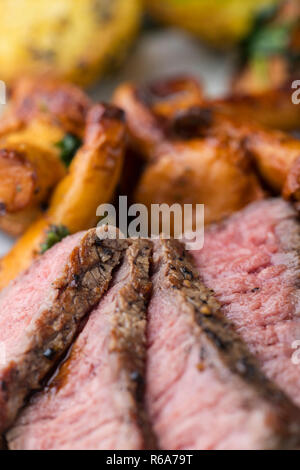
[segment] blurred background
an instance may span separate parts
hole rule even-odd
[[[157,77],[180,74],[191,74],[202,81],[207,95],[218,96],[226,94],[255,94],[284,86],[295,78],[299,78],[300,66],[300,0],[48,0],[0,0],[0,79],[6,83],[8,88],[21,76],[28,74],[50,74],[84,86],[94,99],[109,100],[113,91],[119,83],[129,80],[144,82]],[[12,241],[0,234],[0,255],[7,251]]]
[[[0,0],[0,78],[8,83],[24,73],[52,73],[85,86],[93,85],[92,94],[106,97],[118,82],[129,79],[142,80],[173,73],[191,73],[203,79],[210,94],[220,94],[231,87],[235,92],[257,92],[273,86],[279,86],[293,75],[297,74],[300,53],[299,0],[53,0]],[[102,82],[102,90],[94,86]]]

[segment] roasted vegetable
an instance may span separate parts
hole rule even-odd
[[[248,94],[242,94],[229,96],[223,99],[214,100],[209,102],[208,106],[230,118],[236,119],[242,122],[250,122],[264,126],[273,129],[277,129],[285,131],[295,131],[299,129],[300,123],[300,105],[295,105],[292,101],[292,87],[288,84],[276,90],[269,90],[264,92]]]
[[[97,220],[96,211],[99,204],[108,202],[112,199],[120,176],[123,160],[125,145],[125,132],[124,113],[119,109],[112,106],[99,104],[94,106],[90,111],[87,118],[87,123],[82,147],[78,150],[70,166],[68,174],[58,185],[53,194],[48,211],[30,226],[23,236],[18,240],[12,250],[0,261],[0,289],[4,287],[22,271],[27,268],[35,258],[41,254],[52,242],[69,232],[73,233],[90,228],[96,224]],[[53,235],[53,225],[55,228]]]
[[[134,201],[145,204],[150,210],[151,204],[159,204],[166,203],[170,205],[174,203],[187,204],[205,204],[205,223],[208,224],[216,221],[240,209],[251,202],[262,198],[264,194],[249,160],[243,147],[235,148],[235,141],[231,143],[228,139],[221,137],[213,139],[197,139],[177,142],[169,145],[166,150],[161,152],[157,161],[152,163],[147,166],[137,186],[134,196]]]
[[[144,0],[146,5],[155,18],[169,24],[178,26],[183,28],[219,47],[222,47],[238,43],[250,32],[256,17],[259,13],[267,7],[278,4],[280,0]]]
[[[254,113],[251,113],[251,119],[246,121],[246,113],[238,112],[238,108],[229,118],[222,107],[217,110],[213,107],[211,108],[212,116],[211,125],[207,127],[205,135],[209,138],[214,139],[221,135],[227,136],[231,143],[237,148],[244,148],[259,177],[274,194],[281,194],[286,198],[296,201],[300,201],[300,141],[292,136],[288,133],[272,129],[268,129],[256,123],[254,117]],[[270,124],[271,120],[271,114],[266,113],[265,118],[268,122],[267,116],[270,116]]]
[[[2,207],[2,212],[0,216],[0,228],[12,235],[20,235],[42,211],[49,198],[54,187],[66,174],[68,165],[81,142],[81,137],[85,123],[86,116],[90,103],[87,97],[76,87],[50,79],[22,79],[13,90],[12,98],[8,109],[0,122],[0,172],[2,184],[0,190],[0,203]]]
[[[66,82],[44,75],[39,75],[34,77],[30,76],[16,81],[12,87],[10,99],[7,111],[1,118],[0,123],[0,136],[1,136],[28,126],[34,121],[42,122],[47,128],[55,126],[76,135],[82,135],[85,121],[91,102],[85,93],[79,88]],[[48,142],[46,130],[41,138]],[[40,140],[38,132],[35,137]]]
[[[116,107],[105,105],[96,105],[91,110],[88,117],[84,143],[71,164],[68,175],[63,179],[54,192],[48,212],[50,218],[57,224],[63,224],[73,233],[93,226],[97,223],[96,209],[99,204],[110,201],[113,195],[119,180],[122,166],[125,147],[125,130],[124,113]]]
[[[241,68],[234,81],[234,91],[240,93],[256,93],[271,89],[277,88],[283,85],[293,77],[297,77],[300,70],[300,5],[299,0],[281,0],[277,6],[268,9],[258,16],[250,33],[241,44]]]
[[[82,141],[76,136],[72,134],[68,133],[63,137],[63,139],[57,142],[56,145],[59,148],[60,152],[60,159],[65,165],[68,168],[71,163],[73,158],[79,148],[82,144]]]
[[[259,119],[270,126],[280,123],[283,118],[280,114],[281,106],[289,120],[289,126],[293,127],[299,114],[297,107],[288,103],[288,95],[276,92],[281,99],[278,103],[273,103],[268,93],[261,101],[258,97],[249,102],[243,99],[204,102],[186,109],[173,110],[167,119],[163,120],[154,112],[152,103],[144,101],[139,97],[144,96],[143,90],[128,84],[117,92],[115,98],[116,102],[124,107],[127,115],[131,147],[141,153],[143,158],[147,162],[140,179],[137,183],[133,197],[136,202],[142,203],[149,207],[156,203],[205,204],[205,223],[211,223],[239,209],[251,201],[262,198],[267,190],[295,201],[300,201],[300,141],[281,131],[266,128],[255,122],[255,111],[259,115]],[[278,115],[274,112],[278,105]],[[263,180],[264,190],[260,187]],[[249,106],[252,112],[246,111]]]
[[[54,187],[66,173],[66,169],[63,164],[55,154],[46,151],[25,142],[10,144],[6,142],[5,147],[0,150],[0,176],[1,180],[0,193],[0,203],[2,208],[2,212],[0,216],[0,228],[5,230],[13,235],[19,235],[19,230],[23,231],[25,226],[19,228],[18,224],[13,224],[11,218],[9,225],[7,215],[18,215],[18,221],[23,220],[26,225],[30,222],[31,218],[36,216],[36,210],[42,210],[42,204],[47,201]],[[23,219],[24,212],[28,213],[29,218]]]
[[[277,130],[267,129],[254,123],[254,120],[248,122],[241,120],[238,114],[228,119],[222,112],[212,111],[213,115],[212,124],[207,130],[207,136],[211,138],[221,135],[227,135],[230,140],[235,146],[243,147],[248,154],[249,159],[254,165],[261,181],[264,181],[268,188],[275,194],[281,194],[286,198],[296,202],[297,208],[300,208],[300,141],[294,138],[290,134]]]
[[[156,146],[164,141],[165,135],[164,123],[181,111],[188,109],[193,106],[201,105],[204,100],[202,89],[197,80],[187,76],[183,76],[154,82],[139,88],[134,87],[130,82],[119,86],[114,95],[114,100],[117,105],[126,110],[127,118],[127,126],[134,149],[139,151],[148,160],[153,151]]]
[[[256,128],[251,127],[248,132],[245,143],[252,157],[256,162],[257,168],[261,176],[272,189],[278,193],[282,193],[283,196],[291,200],[300,201],[300,169],[299,165],[300,157],[300,141],[291,137],[285,133],[273,131],[269,132]]]
[[[140,16],[140,0],[13,0],[2,0],[0,4],[0,43],[6,46],[0,49],[0,58],[1,78],[9,83],[14,79],[26,74],[46,72],[55,73],[58,77],[84,84],[88,84],[113,65],[122,60],[130,44],[138,29]]]

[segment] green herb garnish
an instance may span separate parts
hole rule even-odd
[[[46,234],[47,236],[45,242],[41,244],[41,248],[40,253],[43,254],[52,247],[70,234],[70,233],[67,227],[63,225],[51,225],[49,229]]]
[[[249,44],[249,55],[253,57],[262,56],[271,56],[284,54],[288,49],[290,43],[291,33],[292,29],[290,25],[270,25],[257,32],[255,36],[253,36],[252,40]]]
[[[55,146],[59,148],[61,152],[60,157],[63,163],[68,167],[77,151],[81,146],[82,142],[80,138],[70,133],[67,133],[62,140],[56,143]]]

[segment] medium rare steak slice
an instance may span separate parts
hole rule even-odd
[[[300,406],[300,366],[293,363],[292,358],[295,351],[292,346],[300,348],[298,343],[292,344],[300,339],[300,226],[297,215],[290,204],[280,199],[272,199],[250,205],[245,209],[219,225],[214,226],[206,231],[204,249],[193,254],[200,273],[206,285],[214,290],[222,306],[222,312],[235,326],[236,331],[243,337],[252,353],[256,355],[263,370],[268,377],[273,380]]]
[[[21,414],[16,424],[8,434],[11,449],[30,449],[37,450],[54,449],[77,450],[110,449],[114,450],[123,449],[136,450],[154,447],[154,441],[147,420],[142,403],[144,395],[143,388],[146,351],[146,301],[150,292],[149,269],[149,257],[151,253],[151,242],[133,241],[127,252],[123,265],[115,276],[111,288],[92,313],[86,325],[73,346],[69,357],[47,389],[33,397],[31,403]]]
[[[236,334],[220,312],[220,307],[213,295],[203,284],[180,244],[174,241],[159,241],[154,254],[153,295],[148,308],[148,347],[146,400],[149,414],[161,448],[168,449],[285,449],[299,446],[299,412],[284,394],[265,378],[244,344]]]
[[[39,388],[41,382],[53,367],[62,354],[70,344],[77,330],[80,321],[99,301],[109,284],[113,269],[119,262],[122,252],[127,246],[127,241],[101,240],[97,237],[96,230],[92,229],[86,233],[68,237],[45,254],[27,271],[0,294],[0,342],[2,354],[0,364],[0,432],[6,430],[12,423],[26,396],[33,390]]]

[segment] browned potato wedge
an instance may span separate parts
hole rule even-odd
[[[23,210],[15,213],[6,213],[4,216],[0,216],[0,227],[2,231],[7,233],[14,237],[17,237],[25,231],[33,222],[44,214],[43,209],[39,207],[33,208],[29,207],[29,208]]]
[[[125,120],[123,111],[113,106],[105,105],[96,105],[91,110],[87,119],[87,125],[83,147],[79,150],[70,167],[69,174],[63,179],[54,192],[48,212],[49,216],[55,224],[62,223],[67,226],[71,233],[92,227],[97,223],[96,210],[98,205],[104,202],[109,202],[113,196],[116,187],[119,181],[122,166],[125,147]]]
[[[139,89],[129,84],[121,87],[115,94],[115,101],[126,110],[132,148],[140,152],[148,162],[137,185],[132,199],[150,208],[151,204],[172,203],[189,204],[205,203],[205,222],[210,223],[218,220],[239,209],[251,201],[262,198],[264,194],[247,153],[247,149],[233,135],[230,139],[225,132],[209,135],[214,125],[214,117],[212,111],[206,108],[201,91],[190,78],[181,81],[180,92],[176,92],[171,81],[161,82]],[[168,90],[164,94],[159,90]]]
[[[32,120],[37,118],[47,122],[50,125],[60,126],[66,132],[70,132],[78,135],[82,135],[84,130],[84,125],[87,113],[91,104],[90,100],[82,90],[74,85],[59,80],[51,77],[41,76],[35,77],[25,77],[17,81],[12,87],[11,92],[10,103],[7,111],[0,121],[0,136],[7,133],[29,124]]]
[[[97,223],[96,211],[99,204],[108,202],[112,199],[120,176],[123,161],[125,146],[125,132],[124,113],[119,109],[112,106],[99,104],[94,106],[89,112],[83,146],[77,153],[70,167],[69,173],[59,184],[54,192],[49,208],[46,214],[33,223],[8,254],[0,262],[0,290],[4,287],[22,271],[29,267],[32,261],[44,251],[51,243],[49,236],[64,236],[68,233],[73,233],[90,228]]]
[[[54,73],[60,78],[86,85],[102,77],[105,72],[110,71],[123,62],[132,42],[138,31],[142,10],[141,0],[0,0],[0,41],[3,45],[0,51],[0,60],[1,78],[8,83],[26,73],[34,74],[40,71]]]
[[[294,138],[289,134],[278,130],[270,129],[255,124],[254,120],[249,122],[238,119],[236,116],[229,118],[222,113],[217,112],[212,107],[212,121],[211,126],[207,128],[206,135],[215,138],[221,135],[226,135],[236,145],[245,149],[248,154],[248,159],[253,162],[260,179],[276,194],[281,194],[286,198],[296,201],[300,200],[300,170],[298,161],[300,157],[300,141]]]
[[[21,143],[11,143],[9,138],[5,143],[4,147],[0,149],[0,176],[2,181],[0,191],[0,205],[2,209],[0,216],[0,228],[10,234],[16,236],[21,234],[25,230],[33,217],[28,218],[26,214],[42,212],[42,206],[48,199],[53,189],[60,180],[66,173],[67,169],[56,153],[43,149],[25,141]],[[11,214],[15,217],[10,218]]]
[[[292,131],[300,128],[300,106],[292,103],[292,96],[293,90],[290,84],[288,84],[280,89],[267,91],[263,93],[234,95],[228,98],[211,102],[212,107],[226,116],[236,118],[241,122],[244,121],[262,125],[271,128],[286,131]]]
[[[270,187],[278,193],[282,193],[287,198],[300,201],[300,196],[299,192],[300,186],[300,170],[298,162],[300,158],[300,141],[295,139],[284,133],[277,131],[267,132],[263,130],[254,129],[249,132],[246,142],[247,147],[253,158],[255,159],[258,170],[262,178],[267,182]]]
[[[18,143],[10,144],[8,140],[4,148],[0,149],[0,164],[2,168],[0,196],[1,203],[5,205],[7,212],[14,213],[29,206],[33,207],[47,200],[51,190],[66,173],[66,168],[62,161],[53,153],[42,149],[31,144],[24,143]]]
[[[264,197],[259,181],[264,180],[268,188],[275,192],[295,200],[300,199],[300,142],[281,131],[273,130],[258,124],[258,120],[266,126],[294,128],[299,120],[299,109],[291,101],[291,96],[286,89],[254,97],[238,97],[234,99],[203,102],[197,105],[196,100],[192,107],[181,107],[180,102],[176,111],[176,99],[171,112],[161,113],[155,111],[155,106],[144,98],[146,89],[156,89],[155,84],[145,88],[138,89],[131,85],[122,86],[115,95],[115,100],[123,106],[127,114],[130,133],[131,146],[142,154],[148,162],[135,191],[134,198],[137,202],[144,203],[148,206],[152,203],[204,203],[206,208],[206,223],[213,222],[237,210],[249,202]],[[160,109],[160,98],[156,96],[156,108]]]
[[[187,204],[205,204],[205,224],[217,221],[248,204],[249,202],[263,198],[264,193],[260,186],[257,178],[243,148],[236,147],[234,143],[220,137],[215,139],[191,140],[187,142],[182,141],[171,144],[166,150],[160,154],[160,158],[147,166],[135,191],[134,200],[145,205],[150,208],[151,204],[159,204],[166,203],[170,205],[174,203]]]
[[[221,135],[226,135],[240,147],[244,147],[248,154],[248,158],[255,164],[256,170],[261,180],[264,180],[268,187],[275,193],[281,193],[285,196],[293,200],[298,200],[292,189],[296,190],[296,179],[300,180],[299,166],[297,162],[300,156],[300,141],[294,138],[288,133],[260,126],[251,121],[247,122],[239,119],[235,116],[229,118],[222,113],[216,112],[213,107],[212,112],[212,121],[211,126],[207,128],[206,135],[214,138]]]

